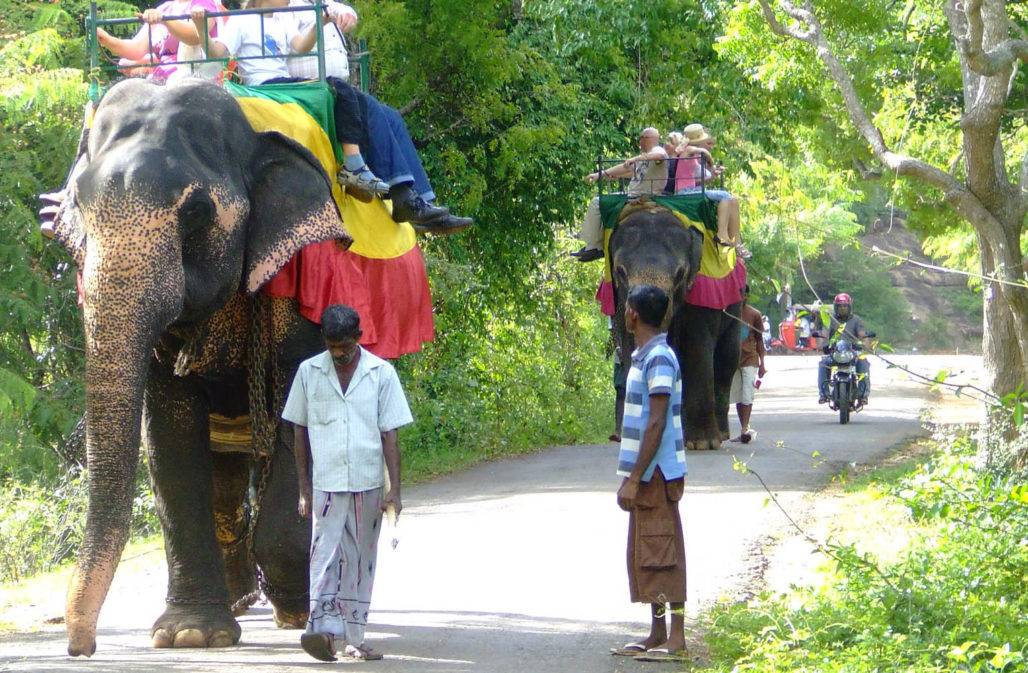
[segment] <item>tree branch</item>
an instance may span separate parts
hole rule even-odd
[[[1028,61],[1028,39],[1006,39],[986,51],[983,46],[985,27],[982,12],[983,0],[966,0],[965,12],[967,21],[967,31],[965,36],[958,39],[957,43],[969,67],[975,72],[984,76],[993,76],[1001,73],[1017,61]]]
[[[924,161],[890,150],[881,133],[869,116],[859,97],[851,76],[835,55],[823,32],[819,19],[812,11],[807,11],[806,32],[782,26],[774,15],[768,0],[759,0],[763,12],[773,32],[783,36],[801,40],[813,46],[839,90],[852,123],[870,146],[874,155],[883,166],[898,176],[915,178],[942,191],[945,199],[961,216],[978,226],[987,237],[1002,251],[1002,255],[1007,258],[1006,234],[998,220],[967,187],[945,171]],[[1000,271],[1009,281],[1017,279],[1005,265]],[[988,149],[990,159],[995,142],[990,142]],[[775,28],[776,22],[781,32]]]
[[[797,10],[786,0],[782,0],[782,5],[791,16],[793,11],[803,15],[807,28],[806,32],[782,26],[775,16],[768,0],[759,0],[763,13],[773,31],[782,36],[798,39],[812,45],[821,61],[825,64],[841,95],[852,123],[869,144],[874,154],[881,164],[898,175],[915,177],[941,190],[950,198],[956,192],[964,191],[964,187],[946,172],[924,161],[891,151],[886,144],[881,132],[874,124],[860,100],[854,84],[848,72],[835,55],[823,34],[820,22],[811,10]]]
[[[793,26],[785,27],[778,19],[770,5],[768,0],[759,0],[763,14],[771,29],[774,33],[782,37],[789,37],[810,43],[810,33],[799,30]]]

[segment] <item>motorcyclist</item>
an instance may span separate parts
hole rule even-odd
[[[852,312],[852,298],[847,293],[840,293],[834,298],[832,315],[828,326],[826,352],[839,341],[844,339],[852,343],[872,335],[867,332],[861,319]],[[857,392],[861,404],[866,405],[870,388],[869,368],[871,363],[865,358],[861,357],[856,360],[856,369],[858,376]],[[820,361],[818,371],[819,405],[829,401],[829,381],[832,359],[830,355],[825,355]]]

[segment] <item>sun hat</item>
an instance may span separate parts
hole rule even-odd
[[[687,125],[683,130],[687,144],[693,145],[710,139],[711,137],[700,123]]]

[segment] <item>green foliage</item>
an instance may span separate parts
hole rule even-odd
[[[17,581],[31,575],[51,570],[75,556],[82,537],[85,520],[87,497],[87,478],[85,473],[73,471],[59,477],[28,483],[11,482],[0,487],[0,582]],[[132,512],[132,528],[136,535],[151,535],[159,531],[159,524],[144,469],[140,469],[137,475]]]
[[[419,479],[488,457],[532,450],[544,445],[598,440],[610,431],[613,403],[610,361],[603,356],[608,337],[606,319],[598,312],[592,294],[581,289],[590,286],[591,269],[570,265],[551,252],[527,278],[534,286],[527,310],[513,301],[498,299],[481,322],[471,327],[451,305],[461,303],[460,270],[435,259],[431,259],[436,297],[444,297],[437,325],[438,339],[421,354],[402,358],[399,368],[415,417],[415,424],[402,432],[406,472]]]
[[[796,671],[826,673],[866,673],[886,671],[1011,673],[1028,669],[1028,594],[1024,590],[1028,561],[1028,485],[1015,474],[982,472],[973,462],[977,444],[967,436],[945,439],[934,459],[916,469],[886,496],[907,506],[912,525],[921,531],[895,563],[882,564],[852,546],[832,545],[834,574],[828,586],[798,590],[784,597],[765,596],[747,604],[720,604],[709,616],[710,671],[763,672]]]
[[[829,253],[807,262],[806,266],[807,274],[819,297],[829,305],[836,294],[842,292],[850,294],[854,303],[854,311],[864,320],[866,328],[877,333],[881,339],[894,346],[910,345],[913,334],[910,307],[897,288],[892,285],[888,264],[855,247],[831,248]],[[811,303],[816,299],[804,284],[795,293],[796,300],[805,303]]]

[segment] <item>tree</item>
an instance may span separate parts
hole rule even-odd
[[[837,32],[831,36],[820,16],[834,16],[824,4],[819,7],[811,0],[797,4],[787,0],[758,0],[760,12],[773,34],[810,45],[841,98],[849,121],[883,167],[901,177],[940,191],[943,202],[973,227],[980,250],[981,274],[988,278],[985,295],[983,350],[992,390],[1001,396],[1028,384],[1028,295],[1020,243],[1028,208],[1028,151],[1012,171],[1008,166],[1008,146],[1017,144],[1002,133],[1008,98],[1016,85],[1020,63],[1028,60],[1028,42],[1019,26],[1020,39],[1010,37],[1014,26],[1010,13],[1024,10],[1008,9],[1004,0],[945,0],[942,9],[959,69],[961,87],[960,128],[961,156],[952,166],[944,168],[891,148],[854,83],[851,61],[838,58],[838,42],[846,39]],[[911,1],[906,19],[916,6]]]

